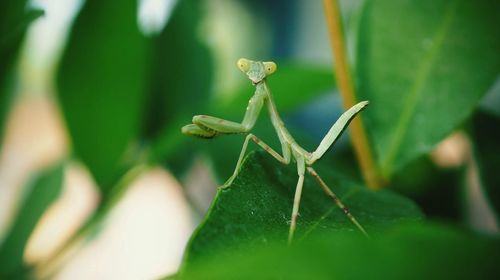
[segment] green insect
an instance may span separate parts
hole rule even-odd
[[[305,173],[306,171],[315,178],[323,190],[336,204],[362,233],[367,236],[365,230],[344,205],[338,197],[325,183],[312,167],[315,162],[322,157],[325,153],[336,141],[354,117],[368,105],[368,100],[358,103],[342,114],[328,132],[314,152],[308,152],[297,143],[286,128],[278,112],[271,93],[265,79],[275,72],[278,66],[273,62],[252,61],[244,58],[238,60],[237,65],[240,70],[246,74],[256,88],[255,93],[251,98],[242,122],[238,123],[210,116],[202,115],[193,116],[192,123],[181,128],[184,134],[205,138],[211,138],[223,134],[247,134],[235,169],[233,174],[223,186],[228,187],[237,175],[243,160],[249,141],[252,140],[280,162],[287,165],[293,160],[297,163],[298,178],[295,193],[288,238],[289,244],[293,239],[296,225]],[[256,122],[261,110],[264,105],[266,105],[273,125],[280,141],[282,150],[282,156],[250,132]]]

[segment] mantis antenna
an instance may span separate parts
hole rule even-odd
[[[338,197],[326,184],[312,167],[315,162],[322,157],[341,135],[352,119],[368,105],[368,101],[359,102],[342,114],[329,130],[315,151],[309,152],[302,148],[295,140],[286,128],[278,112],[271,93],[266,82],[266,78],[275,72],[278,66],[273,62],[252,61],[243,58],[238,60],[237,65],[240,70],[248,76],[255,88],[255,92],[250,101],[241,123],[234,122],[210,116],[202,115],[193,116],[192,124],[184,126],[181,131],[185,134],[205,138],[212,138],[219,135],[228,134],[247,134],[233,174],[226,182],[223,187],[229,187],[238,173],[248,146],[249,140],[253,141],[281,163],[288,165],[293,158],[297,165],[298,178],[295,193],[288,238],[288,244],[292,242],[296,226],[304,179],[304,175],[306,171],[315,179],[323,190],[344,213],[347,217],[364,235],[368,236],[366,231],[345,206]],[[267,107],[271,121],[281,144],[282,154],[277,152],[250,132],[254,126],[264,104]]]

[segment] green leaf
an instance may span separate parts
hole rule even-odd
[[[36,8],[27,8],[27,1],[4,1],[1,5],[2,17],[0,21],[0,49],[3,51],[9,49],[16,51],[20,44],[30,23],[36,19],[44,15],[44,11]]]
[[[13,92],[14,74],[14,68],[20,47],[28,26],[35,19],[43,15],[43,11],[35,9],[26,9],[28,1],[18,0],[16,1],[2,1],[0,4],[0,144],[3,138],[3,134],[5,119],[10,107]]]
[[[4,277],[18,273],[24,268],[23,259],[24,250],[29,237],[46,209],[57,199],[62,189],[63,173],[64,169],[62,164],[59,164],[39,174],[32,182],[27,190],[27,195],[20,207],[14,222],[0,247],[0,278],[4,279]]]
[[[364,113],[364,120],[371,136],[378,158],[378,163],[383,175],[387,177],[418,156],[430,151],[436,144],[450,133],[470,115],[480,99],[495,80],[500,70],[500,37],[497,32],[500,28],[500,21],[498,17],[500,2],[491,0],[470,1],[462,0],[378,0],[368,2],[361,24],[357,63],[359,91],[359,100],[370,100],[371,107]]]
[[[500,118],[500,76],[499,76],[496,81],[492,88],[490,88],[486,95],[482,99],[479,105],[480,109],[491,114],[491,115],[497,117],[495,118]]]
[[[487,199],[492,203],[496,211],[497,222],[500,222],[498,219],[500,216],[500,176],[498,176],[498,169],[500,165],[500,145],[500,134],[498,129],[500,128],[500,120],[495,116],[490,113],[477,112],[472,120],[471,135],[474,141],[475,160],[477,160],[479,171],[479,175],[481,179],[481,184],[488,195]]]
[[[112,186],[122,169],[126,150],[139,135],[145,100],[149,67],[149,42],[138,30],[136,17],[137,1],[110,1],[88,0],[84,5],[73,26],[67,47],[63,55],[57,78],[59,99],[72,141],[74,152],[88,167],[103,191]]]
[[[210,52],[200,39],[199,29],[202,18],[202,10],[203,1],[185,0],[178,2],[166,26],[154,43],[155,51],[155,62],[152,80],[152,92],[149,102],[148,116],[144,133],[146,138],[151,138],[156,141],[167,141],[179,134],[180,128],[178,121],[182,118],[190,120],[191,115],[205,107],[208,102],[209,94],[211,93],[212,79],[214,69]]]
[[[497,263],[500,256],[500,243],[498,239],[483,238],[448,227],[430,224],[405,224],[391,229],[371,239],[348,233],[338,233],[324,234],[287,247],[280,243],[272,242],[255,247],[249,246],[235,254],[218,255],[215,251],[213,256],[175,276],[173,279],[490,279],[500,273]]]
[[[190,165],[196,151],[184,141],[186,136],[180,133],[180,127],[191,121],[192,115],[206,108],[212,91],[212,81],[214,69],[211,53],[202,40],[199,31],[203,18],[203,1],[184,0],[177,3],[165,28],[155,40],[155,62],[151,85],[152,86],[147,115],[144,127],[143,136],[147,142],[151,142],[151,160],[155,162],[164,162],[175,175],[181,176]]]
[[[244,245],[264,244],[273,239],[286,242],[295,188],[298,178],[295,165],[285,166],[276,161],[269,155],[262,153],[251,153],[246,159],[236,179],[229,188],[219,190],[207,216],[192,238],[185,254],[184,267],[215,254],[223,255],[223,250],[235,250]],[[414,203],[403,197],[387,191],[374,192],[355,182],[329,169],[318,167],[318,173],[331,188],[340,197],[356,218],[370,234],[374,234],[385,227],[405,221],[413,221],[422,219],[422,213]],[[297,228],[296,242],[311,235],[346,231],[354,235],[361,235],[344,214],[324,193],[310,176],[306,176]]]
[[[409,197],[417,203],[426,214],[427,217],[432,219],[453,220],[461,220],[463,216],[463,211],[461,202],[463,199],[463,168],[441,168],[437,166],[429,156],[423,156],[405,166],[392,178],[391,183],[387,188]]]

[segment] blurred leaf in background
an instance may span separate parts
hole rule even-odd
[[[183,268],[215,256],[220,257],[224,255],[224,251],[238,250],[245,246],[262,246],[273,240],[285,243],[287,235],[297,177],[296,166],[292,164],[288,166],[283,165],[264,152],[250,154],[246,159],[237,177],[228,189],[220,189],[204,221],[195,232],[185,253]],[[318,173],[347,206],[356,218],[370,234],[374,234],[392,225],[404,222],[417,221],[423,219],[423,214],[413,202],[389,191],[371,191],[357,182],[342,175],[327,167],[319,166]],[[296,234],[295,242],[300,242],[312,235],[342,231],[346,231],[354,235],[362,235],[344,214],[323,192],[311,176],[306,176]]]
[[[279,105],[279,110],[285,114],[292,112],[302,106],[307,102],[320,96],[333,89],[335,85],[335,80],[332,76],[331,69],[323,66],[308,65],[307,63],[301,63],[289,61],[277,62],[277,72],[268,78],[270,89],[277,105]],[[213,113],[222,112],[225,114],[238,115],[241,119],[248,102],[248,101],[255,92],[255,88],[243,73],[239,73],[244,77],[244,84],[235,90],[229,99],[220,96],[212,103],[211,110]],[[240,72],[235,63],[234,70]]]
[[[191,121],[192,115],[198,113],[207,106],[212,89],[212,80],[214,69],[211,53],[201,40],[200,31],[200,24],[203,18],[202,9],[206,2],[193,0],[182,0],[177,3],[165,27],[158,37],[154,38],[154,52],[155,58],[151,79],[151,93],[147,104],[146,119],[142,134],[148,144],[152,144],[152,157],[156,160],[168,159],[169,167],[175,168],[189,161],[194,151],[185,147],[184,135],[180,134],[180,127]]]
[[[454,0],[426,0],[416,1],[382,0],[367,2],[361,23],[360,30],[357,65],[357,80],[359,84],[359,99],[370,100],[371,105],[364,118],[378,157],[378,164],[384,177],[389,177],[409,162],[419,156],[430,151],[435,145],[459,125],[472,113],[479,100],[493,83],[500,70],[500,37],[498,33],[500,22],[498,15],[500,2],[491,0],[470,1]]]
[[[488,197],[488,202],[491,203],[496,211],[497,224],[500,223],[500,177],[498,173],[500,166],[500,118],[490,113],[478,111],[473,117],[472,122],[471,134],[474,144],[475,160],[477,160],[479,169],[480,182]]]
[[[270,40],[271,40],[269,53],[271,57],[281,59],[291,57],[294,45],[293,42],[296,30],[298,18],[297,19],[298,0],[276,0],[272,1],[260,0],[238,0],[247,7],[247,9],[259,22],[263,22],[268,30],[264,31],[270,33]],[[258,44],[252,48],[259,48]]]
[[[63,54],[57,78],[59,99],[72,142],[74,154],[87,165],[101,189],[105,194],[116,181],[124,167],[125,154],[139,135],[144,106],[146,100],[150,60],[150,41],[140,33],[137,24],[137,1],[132,0],[122,1],[109,1],[87,0],[76,19],[70,34],[68,44]]]
[[[38,9],[30,8],[26,5],[28,1],[22,0],[16,1],[2,1],[0,4],[0,146],[3,139],[3,135],[5,118],[8,112],[11,102],[13,91],[15,84],[15,62],[25,34],[28,26],[34,20],[43,15],[43,11]]]
[[[24,200],[21,204],[13,225],[11,227],[6,237],[0,244],[0,279],[16,279],[25,273],[27,269],[23,261],[23,256],[27,241],[42,215],[48,208],[59,196],[62,190],[63,174],[64,169],[62,163],[60,163],[38,174],[26,189],[26,196]]]
[[[409,197],[419,205],[429,219],[438,219],[448,221],[453,221],[460,220],[463,214],[462,199],[463,194],[462,181],[462,176],[464,169],[462,166],[456,166],[444,168],[437,166],[430,156],[423,156],[406,165],[396,173],[394,175],[388,188]]]

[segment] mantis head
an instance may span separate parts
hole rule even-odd
[[[254,85],[258,84],[268,76],[272,74],[276,71],[277,67],[274,62],[268,62],[254,61],[243,58],[238,60],[237,65],[240,70],[247,75]]]

